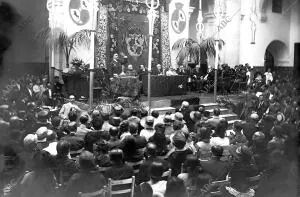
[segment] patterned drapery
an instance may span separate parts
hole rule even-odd
[[[102,62],[105,65],[107,65],[107,51],[106,51],[108,36],[108,12],[106,6],[104,6],[100,4],[99,9],[97,25],[96,34],[96,59],[95,57],[96,64],[94,64],[98,67]]]
[[[169,37],[168,14],[169,13],[165,12],[163,6],[161,8],[161,48],[162,54],[161,52],[162,60],[162,66],[164,70],[167,70],[171,65],[171,59],[170,50]]]
[[[124,52],[123,47],[124,43],[119,43],[122,42],[120,39],[121,35],[120,34],[125,31],[120,30],[120,25],[123,21],[128,20],[127,16],[131,15],[135,15],[138,17],[147,15],[148,7],[144,3],[140,3],[132,2],[124,0],[111,0],[106,3],[108,14],[107,12],[108,20],[108,28],[107,51],[107,63],[111,62],[114,53],[119,53]],[[161,19],[158,17],[155,22],[154,26],[153,47],[153,65],[161,63],[162,59],[161,52]],[[145,28],[148,28],[148,22],[145,18]],[[146,40],[146,44],[148,44],[148,35],[149,34],[145,35]],[[149,47],[144,47],[145,49]]]

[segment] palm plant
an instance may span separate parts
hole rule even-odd
[[[67,69],[69,66],[69,61],[70,55],[72,51],[77,49],[78,46],[82,46],[89,47],[90,43],[91,30],[82,30],[78,32],[70,36],[68,36],[64,31],[60,32],[57,41],[58,42],[57,44],[62,48],[65,55],[66,65]]]
[[[39,38],[45,39],[47,44],[51,44],[52,43],[61,47],[64,53],[66,62],[66,67],[68,68],[69,67],[70,55],[72,51],[76,50],[78,46],[84,46],[88,48],[90,46],[91,38],[91,30],[84,29],[77,32],[70,36],[68,36],[66,32],[59,28],[55,28],[51,31],[52,30],[48,27],[44,27],[46,28],[42,28],[37,34],[36,37]]]
[[[182,65],[185,59],[189,57],[191,61],[197,64],[201,62],[206,61],[207,57],[208,56],[215,57],[216,52],[215,47],[216,39],[210,37],[206,39],[199,43],[195,40],[191,38],[183,38],[176,41],[172,47],[172,50],[179,50],[177,57],[177,64]],[[218,45],[220,51],[225,43],[223,40],[222,40],[219,40]]]

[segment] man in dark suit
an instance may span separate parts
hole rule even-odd
[[[42,96],[43,102],[46,106],[53,106],[54,104],[53,96],[53,92],[51,88],[51,84],[49,83],[47,83],[47,89],[44,91]]]
[[[25,102],[34,101],[36,100],[35,93],[34,95],[33,88],[33,83],[31,82],[29,82],[23,91],[23,94],[25,98]]]
[[[164,171],[167,171],[169,168],[170,167],[168,162],[157,157],[157,150],[156,152],[157,146],[153,143],[149,142],[147,145],[146,150],[146,159],[140,166],[139,172],[137,176],[137,183],[139,183],[146,182],[150,180],[150,168],[152,163],[155,162],[160,162],[162,163],[164,167]]]
[[[230,169],[230,165],[227,162],[223,161],[220,160],[223,154],[223,147],[219,146],[213,146],[211,149],[212,155],[213,155],[211,159],[207,161],[202,160],[201,159],[200,164],[203,170],[204,171],[208,173],[212,176],[214,180],[225,180],[228,173]]]
[[[269,106],[269,102],[264,99],[264,95],[262,94],[260,94],[258,99],[259,101],[257,109],[257,112],[260,118],[263,116],[263,115],[267,110]]]
[[[113,59],[108,69],[109,72],[109,76],[112,77],[113,77],[114,74],[118,74],[117,75],[121,74],[122,70],[122,66],[120,62],[119,61],[119,56],[116,52],[113,56]]]

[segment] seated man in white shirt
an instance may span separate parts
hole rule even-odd
[[[70,111],[77,110],[77,111],[81,111],[81,109],[74,103],[75,101],[75,97],[74,95],[70,95],[69,98],[69,102],[64,104],[63,105],[59,113],[59,116],[63,118],[63,119],[67,119],[68,117],[68,113],[69,115]]]
[[[166,72],[166,76],[173,76],[178,75],[175,70],[174,68],[170,67],[168,71]]]

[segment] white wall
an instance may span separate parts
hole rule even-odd
[[[297,0],[297,4],[292,7],[291,12],[291,19],[290,23],[291,27],[290,34],[290,59],[290,63],[289,63],[292,67],[294,64],[294,44],[298,42],[299,44],[300,40],[300,2],[298,1]]]
[[[222,63],[227,63],[231,66],[233,66],[239,64],[240,60],[239,59],[239,54],[240,36],[240,13],[241,1],[239,0],[230,0],[229,2],[228,0],[227,11],[227,16],[232,18],[233,19],[229,22],[228,22],[224,29],[221,30],[220,34],[220,38],[224,40],[225,41],[225,45],[221,53],[221,59]]]
[[[282,14],[272,13],[271,0],[269,0],[268,5],[267,12],[266,10],[267,16],[267,22],[262,22],[258,21],[257,24],[256,37],[256,41],[254,45],[250,44],[251,40],[251,25],[249,17],[250,11],[249,12],[250,5],[249,5],[251,1],[243,1],[244,4],[246,2],[248,10],[245,12],[247,13],[243,20],[241,24],[240,49],[240,63],[249,63],[254,66],[264,66],[264,57],[265,51],[268,46],[271,42],[275,40],[279,40],[283,42],[289,49],[290,39],[290,14]],[[289,55],[281,59],[282,63],[281,67],[282,66],[289,66]],[[285,0],[283,3],[283,10],[289,6],[291,1]],[[287,53],[290,54],[290,52]]]

